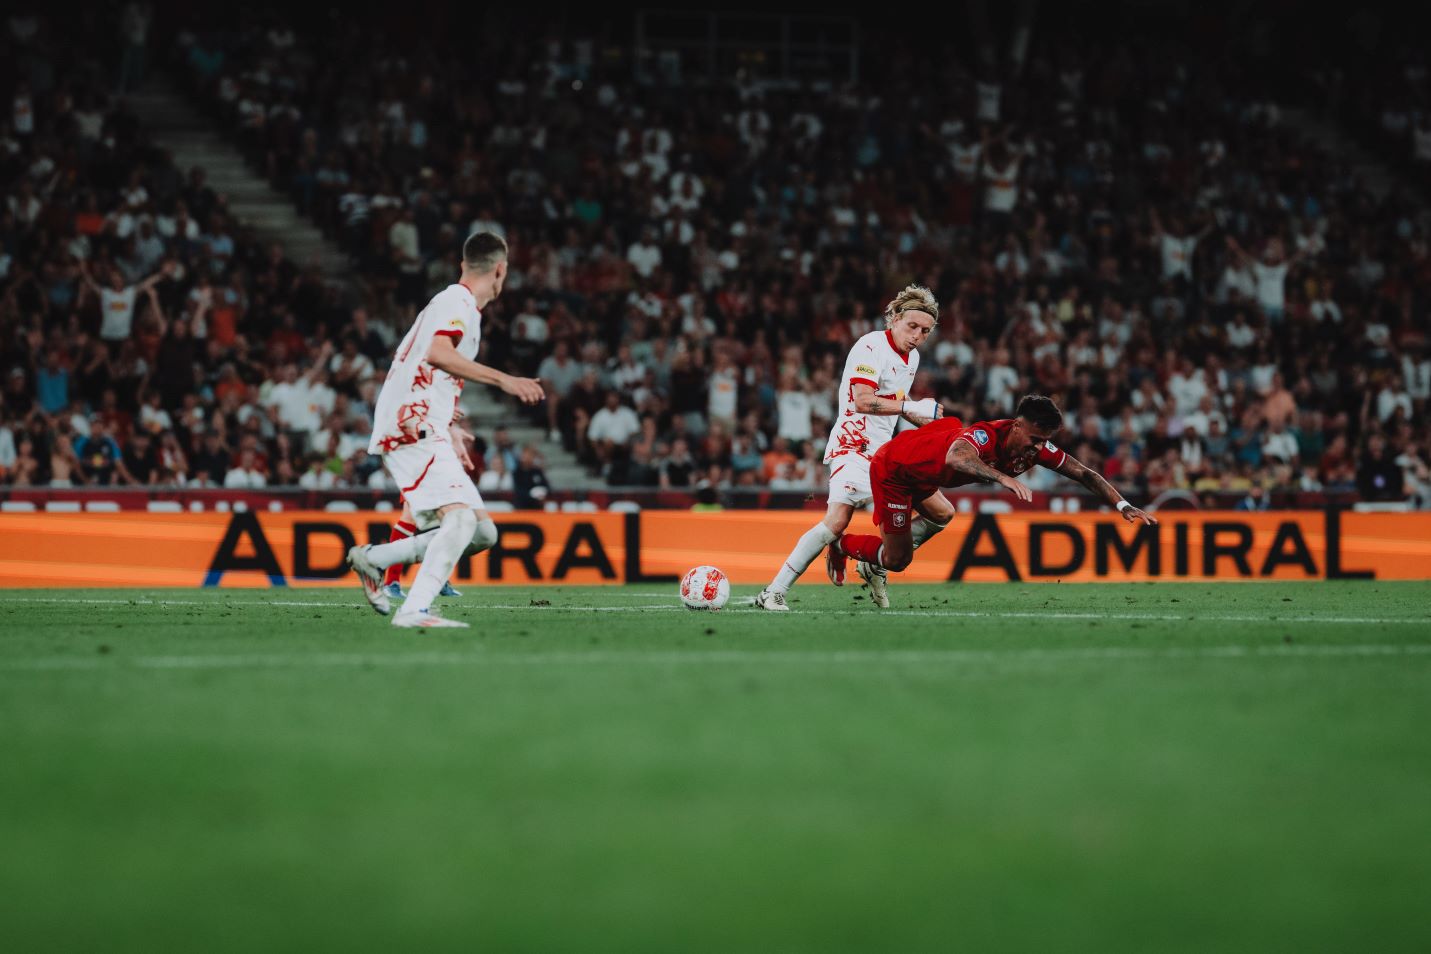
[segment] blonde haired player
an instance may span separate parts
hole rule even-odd
[[[769,611],[788,612],[785,595],[811,563],[846,530],[856,509],[868,505],[872,498],[869,471],[872,456],[893,437],[900,418],[917,427],[942,417],[942,409],[933,398],[917,401],[905,400],[919,367],[918,349],[937,325],[939,306],[931,290],[913,283],[902,290],[887,306],[884,313],[886,329],[866,334],[855,342],[846,361],[840,387],[838,416],[827,443],[824,461],[830,469],[827,512],[823,520],[804,533],[769,586],[756,596],[756,606]],[[888,608],[887,571],[876,565],[860,562],[857,569],[868,584],[874,605]],[[922,520],[915,531],[920,544],[945,526]],[[845,582],[843,561],[828,563],[830,580],[839,587]]]
[[[432,615],[429,608],[461,556],[489,549],[497,542],[497,530],[453,446],[449,432],[464,381],[493,385],[531,405],[545,397],[539,381],[514,377],[476,362],[481,330],[481,309],[500,296],[507,272],[507,244],[491,232],[477,232],[464,242],[461,278],[431,299],[400,344],[377,400],[369,452],[379,454],[397,484],[420,532],[403,540],[377,545],[355,546],[349,551],[348,564],[359,576],[367,601],[380,615],[388,615],[392,605],[383,588],[383,569],[396,563],[422,562],[407,599],[392,621],[398,627],[464,627],[468,624]]]

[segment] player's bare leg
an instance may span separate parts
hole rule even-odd
[[[770,585],[756,596],[756,605],[763,609],[780,612],[789,610],[785,600],[785,595],[798,579],[818,556],[835,542],[848,526],[855,509],[849,504],[831,501],[824,519],[805,533],[800,539]],[[843,584],[843,570],[840,579],[836,585]]]

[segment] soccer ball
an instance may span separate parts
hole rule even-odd
[[[730,589],[728,578],[722,571],[715,567],[706,564],[687,571],[680,584],[680,598],[687,609],[716,611],[722,608],[729,599]]]

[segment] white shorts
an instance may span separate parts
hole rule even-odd
[[[868,505],[873,498],[870,483],[870,460],[853,452],[834,457],[829,463],[830,471],[828,502],[847,504],[858,509]]]
[[[449,442],[429,440],[400,447],[382,456],[384,465],[396,483],[419,528],[426,529],[437,524],[436,510],[449,505],[460,504],[484,510],[485,505],[476,487],[459,461]]]

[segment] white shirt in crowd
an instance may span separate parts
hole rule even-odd
[[[488,469],[479,476],[478,483],[478,488],[480,492],[511,491],[515,488],[512,474],[505,470]]]
[[[777,394],[778,435],[790,441],[803,441],[811,439],[813,435],[813,407],[809,394],[800,388],[788,390],[781,390]]]
[[[1419,361],[1415,361],[1410,355],[1404,355],[1402,361],[1402,369],[1406,390],[1414,400],[1425,400],[1431,397],[1431,358],[1423,358]]]
[[[99,295],[102,315],[100,337],[107,341],[122,341],[129,338],[132,332],[133,320],[137,291],[137,287],[130,286],[118,292],[110,288],[101,288]]]
[[[248,470],[238,467],[234,467],[227,472],[224,479],[224,487],[230,489],[259,489],[267,486],[266,477],[259,470]]]
[[[985,396],[988,402],[999,408],[1013,408],[1014,394],[1019,382],[1018,372],[1012,367],[1005,365],[995,365],[989,369],[986,380]]]
[[[1168,281],[1180,276],[1190,281],[1193,277],[1192,270],[1193,256],[1199,239],[1195,236],[1178,237],[1163,231],[1160,240],[1160,248],[1162,260],[1163,278]]]
[[[1168,391],[1173,399],[1175,412],[1180,415],[1189,414],[1199,407],[1202,399],[1207,393],[1206,383],[1202,374],[1195,370],[1186,375],[1175,373],[1168,381]]]
[[[977,96],[978,102],[977,115],[979,120],[986,122],[997,122],[1000,117],[1000,103],[1002,90],[1001,83],[977,82]]]
[[[662,255],[659,247],[637,241],[628,248],[627,260],[638,275],[644,278],[649,278],[662,261]]]
[[[986,183],[984,202],[985,208],[990,211],[1004,213],[1011,212],[1017,204],[1018,192],[1017,180],[1019,165],[1018,160],[1010,160],[1004,167],[996,168],[986,160],[982,169],[982,176]]]
[[[1280,432],[1272,432],[1268,433],[1262,446],[1262,452],[1265,457],[1277,458],[1285,462],[1290,462],[1299,457],[1299,449],[1295,437],[1288,431],[1284,430]]]
[[[1413,404],[1411,396],[1406,390],[1394,390],[1388,386],[1382,388],[1377,397],[1377,411],[1378,419],[1384,423],[1390,419],[1399,407],[1403,412],[1404,419],[1410,420],[1413,412]]]
[[[1270,265],[1260,262],[1253,262],[1252,269],[1256,282],[1258,304],[1266,311],[1281,311],[1285,306],[1285,279],[1289,269],[1288,264],[1284,262],[1274,265]]]
[[[336,397],[332,389],[321,383],[313,383],[301,378],[294,383],[278,382],[269,391],[266,403],[277,407],[280,420],[287,430],[305,433],[315,433],[322,425],[323,418],[331,411]]]
[[[641,430],[640,421],[635,411],[626,405],[619,405],[614,411],[604,406],[594,413],[588,426],[587,438],[592,441],[608,441],[618,445],[625,445]]]
[[[711,373],[708,384],[708,417],[713,420],[733,421],[737,413],[739,373],[734,367],[729,367],[724,370],[718,370]]]

